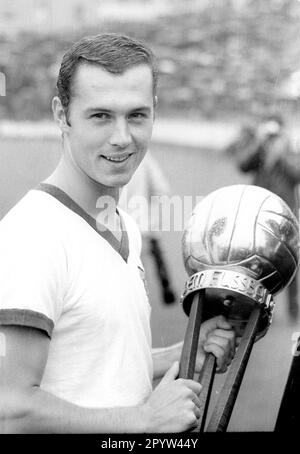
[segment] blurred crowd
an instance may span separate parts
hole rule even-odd
[[[79,30],[68,36],[63,34],[53,35],[36,35],[34,31],[8,38],[0,35],[0,70],[6,75],[7,85],[7,96],[1,98],[0,109],[0,118],[27,119],[33,120],[48,118],[50,114],[50,100],[55,90],[55,81],[60,59],[68,44],[78,36],[106,31],[122,32],[144,40],[151,46],[159,57],[160,82],[159,99],[160,112],[170,114],[190,112],[204,118],[238,116],[243,112],[254,111],[278,101],[280,82],[297,70],[299,58],[298,27],[297,2],[293,0],[278,0],[274,1],[252,0],[238,4],[229,0],[224,0],[217,3],[213,2],[201,11],[166,17],[143,23],[114,23],[102,25],[97,29]]]
[[[240,171],[252,174],[252,184],[265,188],[281,197],[291,209],[299,221],[299,195],[300,173],[300,158],[299,151],[286,128],[284,116],[278,111],[268,113],[255,121],[250,121],[241,126],[240,131],[235,140],[229,145],[225,151],[229,157],[233,158]],[[295,277],[293,281],[288,288],[288,301],[289,313],[292,318],[297,318],[299,309],[298,294],[298,277]]]

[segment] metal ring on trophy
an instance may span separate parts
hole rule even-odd
[[[256,338],[258,339],[265,334],[272,319],[274,303],[271,293],[258,281],[244,274],[226,269],[208,269],[194,274],[186,281],[184,292],[181,297],[181,301],[185,313],[189,315],[192,299],[192,295],[199,290],[206,289],[206,305],[203,309],[202,321],[204,321],[212,317],[217,314],[225,316],[235,328],[238,335],[241,335],[249,318],[255,304],[259,304],[262,308],[259,327]]]
[[[202,321],[221,314],[225,315],[234,326],[238,334],[243,336],[229,371],[224,385],[208,426],[209,431],[226,430],[232,410],[254,342],[266,333],[271,322],[274,308],[273,296],[285,288],[292,280],[299,265],[299,224],[291,210],[281,198],[267,190],[256,186],[246,185],[235,185],[222,188],[206,196],[195,208],[183,236],[183,255],[185,267],[189,275],[181,300],[185,312],[189,317],[180,364],[180,377],[193,378],[200,327]],[[215,359],[209,354],[200,378],[205,380],[210,391],[204,393],[209,401],[215,367]],[[200,430],[204,430],[207,402],[204,402]]]

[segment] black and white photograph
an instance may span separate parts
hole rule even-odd
[[[299,285],[300,241],[299,222],[300,172],[300,0],[0,0],[0,435],[42,434],[91,435],[100,449],[177,448],[200,449],[208,433],[247,434],[296,434],[300,427],[300,294]]]

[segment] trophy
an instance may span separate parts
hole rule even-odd
[[[189,317],[180,363],[180,378],[193,378],[194,374],[200,326],[203,321],[218,315],[224,315],[232,325],[241,340],[231,365],[228,370],[225,381],[207,428],[207,432],[226,431],[254,342],[266,334],[271,322],[274,308],[274,295],[283,290],[295,276],[299,263],[299,226],[295,216],[283,200],[271,192],[260,187],[248,185],[234,185],[219,189],[204,197],[194,210],[183,235],[183,256],[185,267],[189,276],[181,300],[184,311]],[[198,380],[202,385],[202,392],[200,396],[201,412],[197,431],[203,432],[216,366],[215,356],[207,354]]]

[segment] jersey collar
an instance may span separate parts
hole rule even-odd
[[[120,213],[118,212],[120,217],[122,233],[121,241],[119,242],[112,232],[103,225],[102,225],[101,230],[97,228],[97,221],[78,205],[69,195],[59,188],[51,184],[45,183],[40,183],[35,189],[48,193],[71,210],[81,217],[101,236],[120,254],[123,259],[127,262],[129,254],[129,243],[128,236],[124,221]]]

